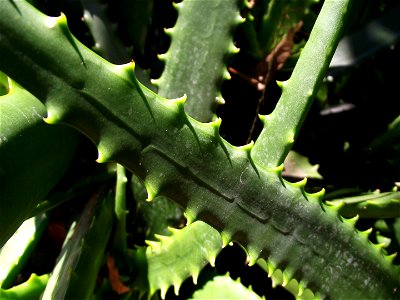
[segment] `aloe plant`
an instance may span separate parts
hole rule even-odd
[[[166,31],[171,38],[169,50],[161,56],[166,68],[156,83],[158,91],[145,79],[137,80],[138,70],[133,61],[120,65],[112,64],[126,61],[129,52],[118,40],[118,31],[104,30],[111,23],[100,4],[81,2],[100,56],[81,43],[68,28],[66,15],[51,18],[27,2],[10,0],[0,3],[0,70],[12,79],[0,81],[3,87],[0,140],[1,166],[1,246],[7,241],[25,219],[61,204],[65,199],[50,191],[64,172],[76,150],[77,133],[61,124],[66,124],[80,131],[97,146],[99,163],[117,163],[115,191],[102,196],[100,190],[110,188],[109,180],[92,180],[103,185],[84,209],[78,225],[72,227],[48,281],[41,281],[42,298],[106,298],[112,290],[122,298],[151,297],[159,290],[163,299],[171,285],[177,295],[182,282],[191,276],[196,284],[200,272],[209,261],[213,265],[222,247],[235,241],[246,250],[248,265],[259,263],[272,279],[300,298],[307,288],[316,298],[346,299],[351,298],[389,299],[399,297],[400,269],[393,262],[395,255],[387,249],[388,243],[374,244],[369,238],[371,230],[362,231],[355,228],[359,216],[347,219],[340,214],[351,200],[324,202],[324,189],[315,193],[305,192],[306,179],[293,184],[282,177],[283,164],[298,135],[325,75],[347,22],[351,0],[325,0],[306,44],[289,79],[280,83],[282,94],[273,112],[261,117],[263,128],[257,140],[241,147],[233,146],[220,135],[222,120],[216,116],[216,107],[224,102],[220,84],[229,78],[225,62],[239,51],[233,46],[235,29],[246,33],[246,45],[259,45],[248,52],[259,59],[280,47],[276,40],[266,36],[274,26],[281,28],[285,12],[292,6],[298,10],[291,22],[296,23],[310,7],[311,1],[284,4],[271,0],[270,4],[222,0],[185,0],[175,6],[178,17],[175,27]],[[135,249],[126,227],[135,209],[126,187],[127,177],[124,167],[143,182],[149,201],[173,201],[183,209],[187,223],[184,229],[172,229],[165,235],[166,226],[179,223],[183,216],[171,204],[149,207],[155,214],[147,214],[146,221],[161,224],[147,236],[147,245]],[[155,2],[144,8],[142,1],[131,1],[132,8],[144,10],[142,15],[136,13],[129,32],[140,56],[144,53],[143,38],[149,28],[148,10]],[[398,213],[385,215],[364,197],[359,199],[368,210],[368,217],[400,217]],[[394,212],[400,208],[395,190],[387,200]],[[131,185],[137,204],[142,190],[134,176]],[[212,292],[212,281],[194,294],[195,298]],[[30,163],[20,159],[27,157],[38,166],[27,175],[22,169]],[[232,282],[214,277],[219,289],[230,289]],[[100,267],[106,265],[106,256],[109,276],[101,275]],[[111,256],[117,261],[117,267],[109,263]],[[242,293],[250,298],[253,292],[249,289]],[[398,237],[398,225],[390,230]],[[86,191],[89,184],[73,190]],[[60,150],[53,150],[60,143],[66,143]],[[11,166],[12,161],[19,161],[18,168]],[[277,38],[285,39],[281,29]],[[41,293],[35,287],[34,298]],[[48,132],[55,130],[54,139]],[[3,295],[15,295],[4,290]],[[34,122],[29,120],[32,110]],[[390,143],[396,145],[396,137]]]

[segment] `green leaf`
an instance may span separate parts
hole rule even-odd
[[[222,242],[220,236],[216,230],[203,222],[198,221],[180,230],[170,228],[172,236],[167,236],[155,235],[160,241],[147,241],[149,247],[139,249],[135,259],[137,267],[141,270],[136,285],[142,289],[143,294],[146,289],[143,290],[143,282],[148,282],[150,296],[154,294],[157,290],[161,290],[161,296],[164,300],[168,288],[173,285],[176,296],[182,283],[187,277],[193,277],[193,280],[196,284],[198,276],[202,268],[209,262],[214,265],[216,256],[219,252],[222,246]],[[146,265],[147,273],[145,270],[141,265]],[[142,277],[147,275],[147,279]]]
[[[303,50],[290,78],[286,81],[279,84],[282,89],[282,94],[277,105],[270,115],[260,117],[265,126],[259,136],[252,152],[252,158],[260,164],[266,167],[276,167],[282,164],[298,135],[300,129],[303,123],[328,67],[341,36],[350,7],[352,1],[347,1],[327,0],[324,4],[319,15],[306,45]]]
[[[41,299],[41,296],[45,288],[49,278],[48,273],[40,276],[35,275],[37,274],[32,274],[28,280],[22,284],[18,285],[6,290],[0,289],[0,299],[5,300],[37,300]]]
[[[260,297],[250,289],[242,285],[239,281],[235,281],[228,276],[215,276],[212,281],[207,282],[205,286],[201,290],[197,290],[193,295],[192,299],[227,299],[225,300],[234,299],[259,300],[263,299]]]
[[[282,175],[294,178],[303,178],[305,177],[315,179],[322,179],[322,176],[318,172],[319,165],[311,165],[308,158],[294,151],[289,151],[288,155],[284,162],[284,170]]]
[[[161,78],[154,82],[160,87],[158,92],[161,97],[176,98],[186,95],[189,99],[185,108],[190,115],[200,121],[210,121],[215,112],[216,107],[219,102],[223,102],[219,89],[223,79],[229,77],[224,61],[228,55],[238,51],[233,44],[233,28],[238,25],[241,19],[239,13],[236,0],[226,0],[206,1],[186,0],[176,5],[178,12],[177,24],[166,32],[171,36],[171,44],[168,52],[160,56],[166,63]]]
[[[40,238],[43,231],[47,224],[47,216],[43,214],[24,221],[22,224],[9,240],[5,244],[0,250],[0,288],[5,289],[10,288],[20,272]]]
[[[142,179],[148,192],[149,201],[160,195],[168,197],[185,208],[189,223],[195,220],[203,220],[221,232],[223,242],[237,241],[247,250],[249,263],[253,264],[261,257],[267,259],[270,273],[280,268],[283,272],[283,286],[293,278],[301,280],[304,286],[320,293],[321,297],[342,298],[390,298],[399,287],[399,270],[390,261],[394,258],[384,256],[381,248],[377,245],[371,245],[368,239],[369,232],[355,232],[353,220],[344,220],[338,217],[338,207],[322,205],[323,192],[308,195],[304,190],[305,181],[289,183],[281,178],[281,168],[266,169],[264,159],[253,160],[251,156],[252,145],[234,147],[222,139],[219,134],[220,120],[207,124],[201,123],[189,117],[184,111],[184,99],[168,100],[158,96],[141,85],[134,76],[133,65],[115,66],[101,59],[75,39],[68,30],[65,17],[51,18],[37,12],[25,2],[5,2],[0,13],[0,68],[11,75],[44,102],[48,110],[48,123],[65,122],[81,130],[99,147],[99,162],[116,161],[127,167]],[[326,1],[321,16],[324,21],[316,24],[325,25],[336,18],[342,18],[342,13],[330,14],[330,8],[335,12],[337,3],[346,6],[346,1]],[[315,69],[305,67],[301,76],[308,78]],[[318,35],[308,43],[310,49],[319,42]],[[287,88],[292,89],[301,83],[289,80]],[[315,57],[309,57],[307,63],[312,63]],[[28,49],[39,49],[36,51],[24,51]]]
[[[30,217],[31,213],[44,198],[65,172],[75,152],[78,141],[78,134],[64,125],[50,126],[42,121],[46,111],[42,103],[28,92],[11,80],[8,94],[0,97],[0,193],[1,197],[0,206],[0,248],[22,223],[26,219]]]
[[[43,300],[50,299],[88,299],[93,293],[96,283],[98,273],[100,268],[104,262],[104,253],[112,229],[114,200],[112,194],[102,195],[100,194],[93,197],[86,206],[78,223],[74,223],[69,232],[48,283],[42,297]]]
[[[400,217],[400,192],[397,191],[381,193],[377,191],[357,196],[341,198],[325,202],[331,205],[340,206],[340,214],[347,218],[351,218],[357,215],[361,218],[396,218]]]
[[[116,222],[114,234],[114,248],[124,254],[127,250],[127,240],[126,217],[128,213],[126,206],[126,187],[127,179],[125,169],[122,165],[117,165],[117,180],[116,184],[115,207],[115,212]]]

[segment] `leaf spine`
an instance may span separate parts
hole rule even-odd
[[[232,234],[228,232],[225,230],[221,232],[221,236],[223,244],[223,246],[221,247],[225,248],[232,240]]]
[[[160,288],[160,292],[162,300],[163,299],[165,299],[166,293],[168,289],[168,285],[167,287],[164,286]]]
[[[194,284],[197,285],[198,278],[199,274],[199,271],[195,270],[197,271],[192,271],[191,273],[192,279]]]
[[[181,97],[177,98],[168,100],[169,102],[175,104],[178,108],[180,112],[184,106],[184,105],[187,100],[187,95],[185,94]]]
[[[227,80],[231,80],[231,76],[227,69],[225,67],[223,74],[223,79]]]
[[[234,54],[236,54],[240,52],[240,49],[233,44],[235,43],[231,43],[229,49],[229,53]]]
[[[174,288],[174,292],[176,296],[178,296],[181,283],[181,280],[180,282],[179,278],[177,282],[173,283]]]
[[[160,242],[164,242],[169,240],[169,238],[170,237],[159,234],[154,234],[155,238],[157,238]]]
[[[276,81],[276,82],[278,86],[279,87],[283,90],[285,89],[288,84],[288,80],[284,81]]]
[[[305,178],[300,181],[294,183],[286,181],[285,183],[287,183],[284,185],[290,189],[291,189],[295,192],[299,190],[301,190],[300,191],[304,197],[304,198],[308,200],[307,195],[304,189],[305,186],[307,182],[307,178]]]
[[[284,165],[283,163],[279,166],[271,168],[267,168],[267,170],[271,172],[276,174],[278,176],[280,183],[281,181],[282,186],[285,186],[285,181],[282,176],[282,174],[284,169]]]
[[[168,54],[167,54],[168,52],[160,54],[157,54],[157,57],[160,61],[165,62],[167,58]]]
[[[150,82],[157,87],[159,87],[160,80],[158,79],[150,79]]]
[[[327,297],[323,297],[321,293],[317,292],[315,294],[314,292],[315,299],[324,299]]]
[[[250,247],[250,246],[246,249],[247,255],[246,260],[246,264],[250,265],[248,266],[253,266],[257,261],[261,255],[262,250],[258,249],[254,247]]]
[[[184,215],[186,219],[186,226],[190,225],[195,222],[197,218],[197,214],[195,212],[188,209],[186,209],[186,212],[185,210]]]
[[[384,255],[384,258],[387,263],[391,266],[392,266],[393,262],[393,261],[397,256],[397,252],[393,253],[389,255]],[[396,267],[398,269],[400,268],[399,266],[393,266]]]
[[[184,6],[184,2],[186,1],[181,1],[183,2],[174,2],[172,3],[174,8],[178,11],[180,11],[178,10]]]
[[[46,17],[45,24],[49,29],[54,28],[57,24],[61,24],[63,22],[67,23],[66,16],[62,13],[61,12],[60,16],[56,17],[52,17],[50,16]]]
[[[282,271],[283,280],[282,285],[283,287],[287,286],[290,281],[292,280],[292,276],[285,271],[283,273]]]
[[[168,226],[167,230],[168,228],[168,232],[169,230],[172,234],[176,234],[180,233],[181,229],[179,229],[172,227]]]
[[[238,283],[241,283],[241,278],[239,277],[237,277],[235,281]],[[225,275],[228,277],[230,277],[230,275],[228,274]]]
[[[148,181],[144,181],[144,185],[146,189],[147,193],[147,198],[146,200],[147,202],[151,202],[158,194],[158,192],[156,188],[151,185]]]
[[[306,193],[306,198],[311,202],[320,204],[322,209],[323,209],[322,205],[322,201],[325,194],[325,190],[323,187],[320,191],[313,193]]]
[[[55,124],[59,122],[60,122],[61,118],[56,114],[55,114],[53,110],[48,109],[47,116],[48,117],[44,117],[43,120],[45,122],[48,124]]]
[[[258,116],[262,123],[263,123],[264,127],[267,126],[268,121],[271,119],[271,115],[263,115],[259,114]]]
[[[289,146],[290,145],[293,144],[295,140],[295,136],[294,132],[288,132],[287,138],[287,142]]]
[[[99,150],[98,153],[98,158],[96,160],[97,163],[105,163],[107,161],[107,157],[103,154],[103,152]]]
[[[385,243],[373,243],[371,242],[372,247],[375,251],[377,254],[382,255],[384,254]]]
[[[275,265],[270,261],[267,261],[268,272],[268,276],[270,279],[273,275],[273,274],[277,269]]]
[[[281,270],[280,269],[276,269],[276,270],[272,275],[271,277],[272,285],[273,288],[277,287],[277,286],[282,284],[283,275]]]
[[[164,32],[169,36],[171,36],[173,34],[174,30],[173,26],[172,28],[164,28]]]
[[[300,282],[298,284],[298,291],[297,296],[300,297],[302,296],[305,290],[305,289],[304,285]]]
[[[108,150],[106,146],[103,146],[103,144],[101,141],[97,147],[98,151],[98,157],[96,160],[96,162],[100,163],[104,163],[107,162],[111,160],[111,155],[109,149]]]
[[[274,167],[268,167],[267,170],[271,172],[278,174],[276,175],[281,175],[284,169],[284,164],[281,164],[281,165]]]
[[[326,201],[326,204],[328,204],[328,206],[338,211],[339,210],[345,205],[344,201],[342,200],[338,200],[340,201]]]
[[[238,14],[237,14],[235,19],[236,23],[235,25],[239,25],[245,22],[246,20],[247,19],[240,16],[242,15]]]
[[[253,7],[253,5],[251,1],[250,0],[246,0],[244,1],[243,2],[244,6],[248,9],[252,9]]]
[[[210,256],[208,259],[209,262],[212,267],[215,267],[215,262],[216,258],[213,254],[213,256]],[[197,282],[197,279],[196,280]]]
[[[154,249],[154,248],[159,247],[159,245],[160,243],[156,241],[146,240],[145,239],[145,243],[149,246]]]
[[[357,215],[351,218],[345,219],[347,218],[343,218],[344,221],[350,224],[354,227],[359,219],[359,215],[357,213]]]
[[[182,118],[184,124],[187,125],[190,130],[195,138],[197,143],[200,150],[202,149],[200,141],[196,131],[192,123],[191,122],[190,118],[186,113],[184,107],[185,103],[187,99],[187,95],[185,93],[182,97],[174,99],[169,100],[168,102],[169,102],[176,106],[178,110],[178,112],[177,110],[178,116]],[[202,124],[204,124],[194,119],[191,119],[195,122]]]
[[[220,136],[219,131],[220,127],[222,123],[222,119],[218,117],[213,121],[206,124],[211,125],[212,128],[213,126],[214,131],[214,135],[218,142],[221,147],[226,155],[229,161],[230,165],[232,165],[232,163],[229,151],[228,151],[226,143],[228,143]]]
[[[112,65],[112,66],[115,70],[114,72],[125,77],[128,77],[132,82],[132,78],[136,78],[135,74],[134,73],[135,67],[135,63],[132,59],[129,63],[118,65]]]
[[[372,227],[364,231],[359,231],[359,235],[366,240],[368,240],[369,236],[373,230]]]
[[[215,100],[218,105],[224,105],[225,103],[225,99],[220,95],[216,97]]]
[[[303,178],[303,179],[297,182],[292,183],[290,182],[289,181],[289,185],[295,188],[305,189],[304,188],[307,182],[307,178]]]
[[[222,120],[219,116],[218,118],[213,121],[212,121],[208,123],[207,124],[212,126],[214,129],[219,131],[219,129],[222,123]]]
[[[254,146],[254,141],[252,140],[249,144],[239,147],[238,148],[245,151],[245,152],[250,163],[253,168],[253,169],[256,173],[259,178],[260,176],[260,175],[256,165],[255,164],[251,156],[251,152]]]

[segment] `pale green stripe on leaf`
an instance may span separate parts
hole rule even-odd
[[[64,299],[88,299],[93,294],[100,267],[104,264],[105,250],[112,229],[113,219],[113,215],[114,199],[112,194],[96,194],[87,204],[78,222],[72,225],[63,246],[57,262],[42,297],[43,300]]]

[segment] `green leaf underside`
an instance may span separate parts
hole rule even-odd
[[[21,284],[6,290],[0,289],[0,299],[5,300],[15,300],[40,299],[41,296],[48,282],[49,277],[48,273],[40,276],[35,275],[37,274],[32,274],[27,281]]]
[[[368,233],[356,233],[353,222],[340,220],[337,215],[337,208],[319,204],[323,193],[312,195],[305,193],[303,187],[305,183],[290,184],[280,178],[280,169],[270,170],[261,167],[250,158],[251,145],[234,148],[217,134],[221,121],[205,124],[188,117],[184,112],[184,99],[174,101],[163,99],[141,85],[134,76],[133,65],[116,66],[106,62],[94,54],[73,37],[68,30],[65,17],[51,18],[37,12],[25,2],[4,2],[0,15],[0,68],[44,102],[48,110],[48,123],[65,122],[85,133],[99,147],[99,162],[116,161],[126,166],[144,180],[150,200],[158,195],[167,196],[185,208],[189,221],[203,220],[221,232],[225,244],[231,240],[237,241],[247,249],[250,263],[254,263],[259,256],[268,259],[271,269],[282,268],[287,280],[293,277],[301,279],[303,285],[321,294],[340,299],[352,297],[390,298],[399,284],[399,271],[391,263],[390,259],[383,256],[378,246],[371,245],[368,240]],[[25,53],[23,49],[36,49]],[[36,41],[41,40],[39,48]]]
[[[213,280],[208,282],[201,290],[196,291],[191,299],[227,299],[225,300],[234,299],[260,300],[262,299],[259,296],[251,290],[242,285],[240,282],[235,281],[228,276],[217,276],[213,278]]]
[[[149,290],[149,296],[153,295],[157,290],[161,290],[161,296],[164,300],[167,291],[170,286],[174,285],[175,294],[177,294],[182,283],[186,278],[192,277],[195,284],[202,268],[210,262],[213,266],[218,253],[222,247],[222,242],[220,236],[216,230],[204,222],[198,221],[180,230],[170,228],[172,236],[166,236],[156,235],[159,241],[147,241],[149,247],[138,249],[137,259],[144,259],[148,272],[140,272],[137,285],[140,289],[140,282],[148,282]],[[141,278],[146,275],[148,278]]]

